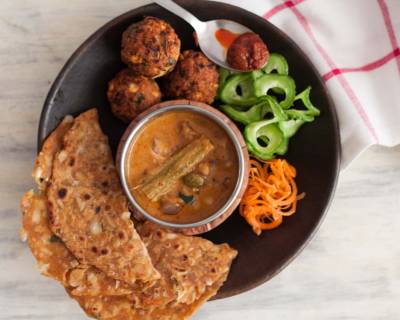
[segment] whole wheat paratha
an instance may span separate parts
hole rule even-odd
[[[228,276],[229,271],[228,271],[220,277],[215,283],[210,286],[207,286],[203,294],[196,299],[193,303],[189,304],[180,303],[174,302],[169,304],[164,308],[158,308],[152,311],[150,316],[148,320],[186,320],[196,313],[203,304],[215,295],[226,280]]]
[[[172,287],[175,294],[175,300],[177,303],[190,304],[197,300],[205,291],[207,287],[213,285],[221,276],[229,271],[231,263],[238,253],[226,244],[217,245],[201,237],[187,236],[162,228],[151,222],[145,222],[139,229],[139,233],[147,248],[155,268],[160,272],[164,279],[167,279],[168,285]]]
[[[74,120],[67,118],[47,139],[35,165],[34,175],[40,189],[47,195],[35,196],[31,190],[22,199],[21,205],[23,212],[23,230],[33,253],[41,267],[42,273],[63,283],[68,293],[81,304],[82,308],[90,315],[101,319],[186,320],[206,301],[216,293],[226,279],[232,261],[238,253],[227,245],[215,245],[209,241],[201,238],[184,236],[148,223],[141,226],[139,231],[154,265],[161,274],[161,279],[150,281],[142,281],[141,277],[136,275],[140,280],[131,285],[119,280],[121,276],[129,276],[125,269],[116,276],[111,269],[107,274],[92,265],[92,257],[87,258],[88,241],[97,241],[100,246],[111,243],[112,251],[119,241],[109,241],[101,235],[97,238],[90,235],[81,249],[82,243],[73,243],[74,239],[73,230],[78,230],[78,240],[81,240],[81,231],[89,228],[89,232],[107,231],[121,239],[133,237],[132,231],[143,245],[132,224],[127,224],[131,228],[111,232],[121,227],[121,220],[130,222],[126,199],[121,190],[106,138],[102,133],[98,124],[96,110],[90,110]],[[68,239],[75,245],[77,257],[81,256],[79,263],[60,238],[54,235],[48,226],[49,219],[52,227],[60,236],[66,232]],[[61,229],[62,223],[66,223],[67,231]],[[47,199],[51,215],[47,212],[46,203]],[[114,268],[119,269],[121,264],[114,264]],[[105,262],[98,258],[99,265]],[[128,268],[123,262],[121,268]],[[113,256],[111,251],[107,259]]]
[[[157,281],[153,286],[143,291],[135,290],[130,295],[117,297],[76,297],[70,292],[71,296],[77,300],[88,315],[101,319],[130,320],[179,320],[188,319],[206,301],[216,293],[226,279],[233,259],[237,256],[237,252],[226,244],[216,245],[207,240],[198,237],[186,236],[161,228],[151,223],[147,222],[138,230],[146,245],[155,267],[161,272],[162,280]],[[154,292],[173,292],[173,296],[167,295],[155,303],[150,300],[157,296]]]
[[[58,126],[49,136],[44,143],[41,151],[36,159],[34,169],[32,175],[40,190],[44,190],[46,188],[51,176],[52,171],[52,167],[55,154],[59,151],[62,145],[62,141],[65,134],[71,127],[73,123],[73,116],[66,116]]]
[[[117,297],[105,296],[90,297],[86,296],[75,297],[71,295],[80,305],[85,312],[90,316],[100,320],[187,320],[209,299],[214,296],[227,278],[228,272],[220,277],[213,285],[207,287],[203,294],[199,298],[189,305],[181,303],[171,303],[164,306],[158,307],[149,306],[143,309],[133,307],[132,302],[124,296]]]
[[[107,138],[102,132],[100,128],[96,109],[92,109],[76,117],[72,126],[64,135],[62,149],[55,155],[52,170],[52,175],[47,192],[50,226],[52,231],[61,238],[67,247],[82,264],[92,265],[101,270],[111,277],[133,285],[137,280],[145,281],[154,281],[160,277],[159,273],[155,270],[145,247],[134,227],[129,215],[127,200],[122,191],[112,157]]]
[[[57,237],[49,230],[46,203],[46,199],[42,196],[36,196],[32,190],[24,195],[21,201],[21,209],[23,214],[22,221],[22,231],[25,235],[29,246],[38,264],[38,268],[43,275],[50,277],[67,285],[67,272],[80,264],[76,259],[65,247],[58,237]]]
[[[75,295],[95,296],[98,295],[126,295],[131,293],[132,289],[125,284],[108,277],[102,272],[94,267],[81,265],[65,246],[61,239],[54,235],[51,231],[48,224],[48,217],[46,205],[46,198],[42,195],[34,195],[33,191],[29,191],[23,197],[21,201],[23,232],[26,236],[30,248],[38,263],[38,267],[42,274],[58,281],[68,288]]]
[[[149,252],[154,261],[158,260],[158,265],[162,266],[162,279],[155,284],[146,288],[137,284],[132,288],[119,281],[109,278],[101,271],[89,266],[80,265],[59,239],[53,235],[48,226],[47,213],[45,204],[46,200],[44,196],[35,196],[31,190],[22,199],[23,217],[23,225],[30,247],[39,264],[43,274],[53,278],[63,283],[67,290],[82,306],[87,313],[100,319],[187,319],[207,300],[216,293],[225,280],[232,260],[237,253],[226,245],[215,245],[208,241],[200,238],[180,235],[147,223],[141,229],[149,248]],[[201,260],[214,261],[215,271],[209,271],[201,265]],[[181,273],[187,266],[187,260],[192,260],[190,264],[197,265],[199,270],[191,268],[186,271],[187,280]],[[181,250],[186,247],[190,247],[188,259],[176,259],[182,254]],[[194,297],[190,303],[179,302],[179,296],[184,297]],[[198,295],[198,282],[204,282],[204,290]],[[160,259],[160,252],[165,252],[164,257]],[[190,293],[182,294],[183,288]],[[216,261],[213,256],[220,257]]]

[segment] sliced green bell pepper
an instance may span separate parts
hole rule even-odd
[[[269,106],[270,110],[277,121],[283,121],[288,119],[287,114],[286,116],[285,110],[283,110],[281,106],[278,102],[276,98],[271,96],[264,96],[260,98],[260,101],[267,101]]]
[[[223,85],[231,74],[231,71],[227,69],[220,67],[219,70],[219,86]]]
[[[217,96],[220,97],[220,94],[225,84],[228,79],[232,74],[233,73],[229,70],[221,67],[219,69],[219,80]]]
[[[283,75],[288,75],[289,73],[289,66],[287,62],[287,61],[283,55],[276,53],[271,53],[269,57],[267,65],[261,70],[265,73],[268,74],[275,72],[278,74]],[[279,88],[272,88],[272,90],[276,93],[280,94],[284,94],[283,90]]]
[[[311,87],[308,87],[302,92],[296,96],[295,100],[301,100],[303,104],[306,108],[306,110],[299,110],[295,109],[285,110],[285,112],[289,119],[287,121],[283,121],[279,122],[279,127],[283,133],[285,138],[289,138],[293,136],[300,128],[305,122],[312,122],[316,116],[320,115],[320,111],[311,103],[310,96]]]
[[[220,92],[220,98],[223,102],[227,104],[231,104],[241,106],[250,106],[255,104],[258,100],[254,93],[254,81],[252,73],[243,73],[230,76],[223,86]],[[240,89],[240,94],[238,93]]]
[[[280,155],[284,155],[288,151],[289,143],[289,138],[285,138],[284,136],[280,145],[275,151],[276,154]]]
[[[245,125],[249,124],[253,122],[259,121],[263,119],[265,115],[270,109],[267,101],[263,101],[255,105],[246,111],[242,111],[238,108],[234,106],[226,105],[221,105],[220,107],[224,113],[230,117],[234,121],[241,123]]]
[[[289,67],[287,61],[284,57],[283,55],[276,53],[271,53],[269,57],[268,62],[266,66],[262,68],[262,71],[268,74],[269,74],[275,71],[279,74],[282,75],[288,75],[289,73]]]
[[[280,123],[278,125],[283,134],[285,138],[289,138],[295,135],[295,134],[299,129],[305,122],[306,121],[300,120],[296,120],[292,119],[290,120],[278,122]]]
[[[222,111],[235,121],[245,125],[244,136],[249,152],[255,157],[262,160],[268,160],[273,158],[277,155],[283,155],[287,152],[290,138],[299,130],[304,123],[313,121],[321,112],[312,104],[310,97],[311,87],[307,88],[296,96],[295,81],[288,75],[289,69],[286,59],[278,54],[271,54],[269,62],[263,69],[247,73],[233,73],[228,70],[220,68],[220,76],[219,97],[225,104],[221,105]],[[284,100],[278,102],[277,98],[268,94],[269,89],[284,96]],[[292,107],[297,100],[301,100],[303,108]]]
[[[271,74],[267,74],[260,77],[254,81],[254,85],[255,95],[259,97],[267,95],[268,91],[273,88],[279,88],[283,90],[285,94],[285,99],[279,102],[283,109],[287,109],[292,105],[296,95],[296,88],[294,80],[289,76],[285,75]]]
[[[260,70],[257,70],[253,71],[250,73],[253,79],[254,80],[255,80],[264,75],[264,74],[265,73]]]
[[[310,98],[311,86],[309,86],[302,92],[297,95],[295,99],[296,100],[300,99],[304,105],[307,109],[308,115],[313,116],[319,116],[320,114],[320,110],[313,105]]]
[[[288,151],[289,142],[289,138],[287,138],[283,137],[282,141],[278,148],[275,150],[274,154],[283,155]],[[260,136],[258,139],[262,141],[263,143],[267,145],[269,143],[269,139],[265,136]]]
[[[310,86],[300,93],[295,97],[295,101],[297,100],[301,100],[306,109],[307,110],[301,110],[295,109],[287,110],[285,111],[289,118],[298,120],[302,120],[306,122],[312,122],[314,119],[314,117],[320,115],[320,110],[315,107],[312,103],[310,99],[311,86],[310,88]]]
[[[224,105],[220,106],[224,113],[232,119],[237,122],[247,125],[251,123],[263,120],[268,113],[272,113],[273,117],[276,120],[273,122],[283,121],[287,119],[287,116],[284,111],[274,97],[266,96],[261,98],[260,97],[260,102],[252,107],[246,111],[242,111],[240,108],[233,106],[228,105]]]
[[[219,81],[218,88],[220,92],[222,88],[227,80],[230,76],[231,74],[230,70],[228,70],[224,68],[220,67],[222,68],[219,68]]]
[[[262,121],[256,122],[247,125],[244,131],[244,135],[247,146],[251,154],[257,158],[264,160],[268,160],[273,158],[276,151],[281,145],[284,139],[283,135],[281,131],[278,127],[276,123],[271,123],[272,120],[266,120]],[[264,146],[260,144],[259,139],[267,145]]]

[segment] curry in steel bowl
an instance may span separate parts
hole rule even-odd
[[[247,183],[248,154],[239,132],[226,116],[207,105],[186,100],[176,100],[163,103],[155,106],[143,114],[129,126],[120,144],[117,158],[122,184],[136,213],[165,226],[179,229],[183,232],[193,234],[207,231],[217,226],[229,216],[240,200]]]
[[[200,114],[188,111],[170,111],[151,121],[139,134],[129,153],[129,163],[127,167],[128,184],[139,204],[148,212],[161,220],[178,223],[191,223],[199,221],[211,215],[224,205],[233,191],[235,186],[238,173],[238,161],[234,147],[224,130],[208,118]]]

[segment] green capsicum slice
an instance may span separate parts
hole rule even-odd
[[[253,77],[251,73],[243,73],[230,76],[223,86],[220,92],[220,98],[223,102],[227,104],[231,104],[239,106],[251,106],[257,103],[257,98],[254,93],[254,81]]]
[[[254,80],[255,80],[264,75],[264,72],[260,70],[256,70],[254,71],[253,71],[250,73],[253,79]]]
[[[279,102],[282,108],[286,109],[292,106],[294,100],[296,95],[296,90],[295,81],[291,77],[286,75],[271,74],[267,74],[258,78],[254,81],[254,85],[255,95],[259,97],[266,95],[270,89],[275,88],[279,88],[283,90],[285,94],[285,99]]]
[[[255,105],[246,111],[242,111],[238,108],[234,106],[226,105],[221,105],[220,107],[224,113],[230,117],[234,121],[247,125],[253,122],[259,121],[263,119],[266,113],[270,111],[270,109],[267,101],[263,101]]]
[[[301,120],[304,122],[311,122],[315,119],[314,116],[312,116],[308,115],[306,111],[299,110],[295,109],[290,109],[292,110],[287,110],[286,115],[287,115],[289,119],[300,120]]]
[[[276,151],[281,145],[284,138],[282,132],[278,127],[276,123],[270,123],[274,120],[262,120],[264,121],[255,122],[247,125],[244,131],[244,135],[247,146],[250,153],[257,158],[264,160],[269,160],[273,158]],[[260,140],[266,145],[264,146],[260,144]]]
[[[294,109],[284,110],[289,119],[287,121],[283,121],[279,122],[279,127],[283,133],[285,138],[289,138],[293,136],[300,128],[305,122],[312,122],[316,116],[320,115],[320,111],[311,103],[310,96],[311,87],[309,87],[295,97],[295,101],[300,99],[307,110],[302,110]]]
[[[295,135],[295,134],[305,122],[306,121],[300,120],[290,119],[290,120],[278,122],[280,123],[278,125],[283,134],[285,138],[289,138]]]
[[[306,110],[301,110],[295,109],[287,110],[285,111],[289,118],[298,120],[302,120],[306,122],[312,122],[314,119],[314,117],[320,115],[320,110],[315,107],[312,103],[310,99],[310,97],[311,87],[309,86],[295,97],[295,101],[297,100],[301,100]]]
[[[307,114],[311,116],[319,116],[320,114],[320,110],[313,105],[310,98],[311,86],[310,86],[296,96],[295,100],[299,100],[300,99],[306,108],[307,110]]]
[[[283,75],[288,75],[289,73],[289,66],[287,62],[287,61],[283,55],[276,53],[271,53],[267,64],[262,70],[264,73],[269,74],[275,72],[278,74]],[[284,94],[283,90],[279,88],[272,88],[273,92],[274,92],[278,94]]]
[[[288,118],[285,112],[280,105],[275,97],[269,96],[264,96],[260,98],[260,101],[267,101],[271,112],[276,120],[277,121],[283,121],[288,119]]]
[[[245,140],[250,153],[259,159],[266,160],[272,159],[276,153],[281,155],[287,152],[289,138],[285,137],[279,126],[280,123],[285,123],[288,119],[285,112],[277,101],[275,97],[265,96],[261,99],[268,102],[269,111],[273,113],[273,118],[256,122],[252,122],[245,127],[244,134]],[[263,142],[265,146],[261,145],[259,141]]]
[[[275,151],[276,154],[280,155],[284,155],[288,151],[289,143],[289,138],[285,138],[284,136],[280,145]]]
[[[227,69],[220,67],[219,70],[219,84],[220,86],[223,85],[231,74],[231,71]]]
[[[263,120],[268,113],[272,113],[275,122],[287,120],[287,116],[284,111],[274,97],[266,96],[261,98],[259,103],[253,106],[249,109],[247,111],[243,111],[239,108],[234,106],[226,105],[220,106],[224,113],[232,119],[237,122],[247,125],[251,123]]]
[[[268,62],[266,66],[262,68],[262,71],[267,74],[269,74],[273,72],[275,72],[281,75],[288,75],[289,73],[289,66],[287,62],[287,61],[283,55],[276,53],[271,53],[269,57]]]
[[[232,74],[230,70],[220,67],[219,70],[219,78],[218,91],[217,96],[220,97],[220,94],[227,80],[231,75]]]

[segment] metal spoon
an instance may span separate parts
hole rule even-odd
[[[227,69],[238,72],[243,72],[229,66],[226,62],[226,50],[217,40],[215,34],[218,29],[226,29],[234,33],[241,34],[247,32],[252,32],[250,29],[234,21],[221,19],[206,21],[201,21],[192,14],[171,0],[154,0],[154,2],[183,19],[191,25],[196,32],[199,45],[202,51],[211,61],[220,66]]]

